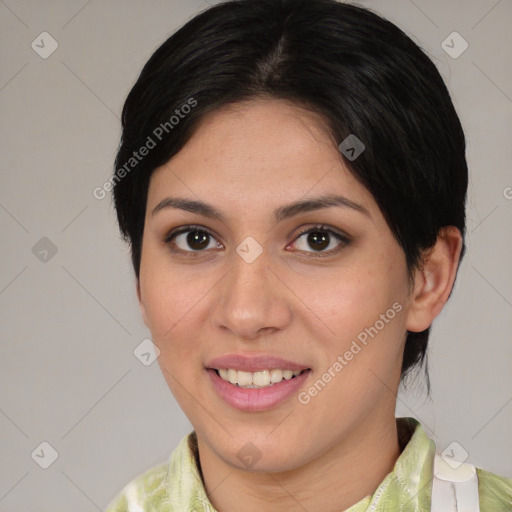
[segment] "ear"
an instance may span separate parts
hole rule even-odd
[[[147,316],[146,309],[141,295],[140,282],[137,278],[136,287],[137,296],[140,308],[145,325],[149,328],[148,318]]]
[[[450,296],[456,276],[462,248],[462,237],[460,231],[455,226],[447,226],[440,229],[435,246],[428,250],[424,257],[421,267],[415,271],[414,282],[414,288],[410,297],[410,307],[408,313],[406,327],[410,332],[421,332],[428,328],[439,314]]]

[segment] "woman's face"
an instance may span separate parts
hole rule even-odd
[[[368,432],[369,425],[393,419],[408,313],[408,280],[405,257],[371,194],[348,172],[337,149],[312,114],[280,100],[258,100],[219,110],[206,117],[193,137],[175,157],[154,172],[149,187],[140,272],[139,296],[145,321],[160,352],[159,363],[170,389],[192,424],[203,446],[223,462],[237,467],[265,471],[283,471],[297,468]],[[342,196],[346,200],[334,206],[313,209],[283,208],[298,202],[325,196]],[[222,215],[222,219],[172,206],[170,198],[206,203]],[[260,370],[257,374],[228,371],[228,378],[256,382],[262,388],[246,388],[224,381],[213,369]],[[275,369],[306,369],[305,373],[290,379]],[[169,238],[170,231],[191,224],[189,231]],[[282,382],[267,386],[269,376]],[[229,361],[213,361],[224,356],[234,357]]]

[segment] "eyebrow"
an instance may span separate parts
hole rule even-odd
[[[371,216],[367,209],[361,205],[352,201],[345,197],[331,194],[299,201],[279,207],[274,210],[275,220],[280,221],[304,213],[330,207],[338,207],[349,208],[359,212],[371,218]],[[158,203],[152,211],[152,216],[165,209],[179,209],[204,216],[210,218],[214,218],[224,222],[225,220],[223,214],[210,204],[200,201],[183,198],[173,197],[166,197]]]

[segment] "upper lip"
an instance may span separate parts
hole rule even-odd
[[[213,369],[233,369],[250,372],[263,371],[261,370],[275,369],[290,370],[294,371],[298,370],[309,369],[308,366],[268,354],[262,354],[249,356],[240,354],[228,354],[211,359],[205,367]]]

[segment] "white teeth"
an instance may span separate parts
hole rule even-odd
[[[270,383],[270,371],[268,370],[264,370],[262,371],[254,372],[252,375],[252,384],[262,387],[263,386],[268,386]]]
[[[283,379],[288,380],[302,373],[302,370],[298,370],[294,371],[277,369],[265,370],[254,372],[238,371],[234,369],[219,369],[218,372],[222,379],[240,387],[253,388],[272,386],[274,384],[282,381]]]
[[[283,374],[282,370],[278,369],[272,369],[270,372],[270,379],[272,383],[276,383],[281,381],[283,378]]]
[[[238,384],[241,386],[252,385],[253,383],[253,374],[250,372],[238,371]]]

